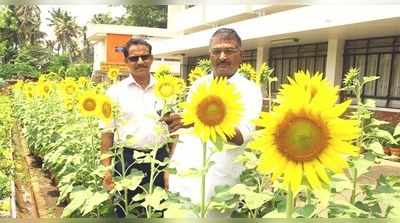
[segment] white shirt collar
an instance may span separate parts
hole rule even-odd
[[[130,73],[129,75],[126,79],[126,82],[125,82],[127,86],[134,85],[139,86],[137,87],[141,87],[136,81]],[[150,80],[149,85],[145,88],[148,89],[154,86],[155,82],[155,78],[150,74]]]

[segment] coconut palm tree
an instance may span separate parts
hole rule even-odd
[[[60,50],[64,53],[68,53],[71,63],[73,58],[71,57],[76,56],[76,52],[78,52],[78,46],[77,42],[80,35],[81,35],[82,31],[81,27],[77,23],[76,18],[69,14],[68,12],[58,8],[59,9],[54,9],[50,11],[51,18],[49,18],[50,23],[49,25],[53,27],[57,42],[58,42],[57,51],[60,54]]]

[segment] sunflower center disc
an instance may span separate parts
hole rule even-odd
[[[164,85],[163,84],[160,88],[160,90],[161,94],[165,97],[168,97],[172,95],[173,91],[173,89],[171,85],[167,84]]]
[[[279,127],[278,132],[276,139],[278,145],[278,149],[282,152],[281,153],[293,161],[299,162],[312,160],[316,158],[326,146],[327,142],[327,135],[326,128],[311,120],[306,118],[295,118],[285,122]]]
[[[96,103],[95,101],[91,99],[86,99],[83,105],[83,106],[86,111],[94,111],[96,107]]]
[[[102,109],[103,115],[107,118],[109,118],[111,115],[111,105],[107,103],[104,103],[102,107]]]
[[[221,123],[224,119],[226,114],[226,110],[224,102],[217,96],[212,95],[203,99],[199,104],[197,108],[197,115],[203,124],[207,126],[215,126]]]

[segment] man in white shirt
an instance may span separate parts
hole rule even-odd
[[[221,28],[214,33],[210,40],[210,47],[209,51],[212,68],[212,74],[200,78],[191,86],[190,93],[201,83],[206,82],[211,82],[213,78],[220,77],[227,77],[229,83],[233,84],[241,95],[244,109],[244,113],[239,124],[235,129],[236,133],[232,138],[227,137],[230,144],[241,145],[248,140],[254,129],[252,121],[259,117],[262,105],[262,96],[260,87],[247,79],[237,71],[242,60],[241,40],[235,30],[226,28]],[[235,149],[230,151],[217,152],[213,154],[212,159],[215,163],[209,170],[206,176],[206,195],[207,201],[213,195],[215,186],[224,185],[233,185],[239,182],[239,177],[244,168],[233,161],[242,151]],[[179,135],[179,143],[177,144],[172,156],[172,163],[176,168],[178,173],[182,173],[192,168],[200,168],[202,165],[202,144],[199,138],[192,135]],[[169,175],[169,190],[182,196],[190,198],[193,203],[200,204],[200,193],[201,177],[185,177],[178,174],[176,175]],[[170,132],[176,131],[180,128],[184,127],[179,114],[174,114],[163,119],[168,124]],[[212,148],[213,145],[209,142],[208,149]]]
[[[100,127],[104,129],[101,139],[101,151],[103,154],[108,152],[114,142],[118,142],[124,146],[123,151],[123,158],[125,161],[125,171],[127,171],[127,176],[133,168],[144,172],[145,176],[141,183],[143,185],[149,183],[150,171],[150,163],[136,163],[133,156],[135,151],[148,152],[148,149],[158,145],[165,145],[165,134],[160,134],[161,127],[157,117],[157,111],[162,109],[161,104],[153,93],[154,79],[150,73],[150,68],[153,61],[153,57],[151,53],[152,48],[150,44],[141,39],[132,39],[127,42],[123,52],[130,75],[119,83],[113,85],[107,90],[107,94],[118,107],[120,115],[119,119],[113,121],[107,126],[101,124]],[[113,172],[107,171],[103,180],[103,184],[109,191],[114,187],[113,176]],[[164,146],[158,150],[156,158],[162,162],[169,154]],[[160,173],[155,180],[154,185],[165,188],[164,178],[164,174]],[[122,166],[120,160],[116,157],[114,176],[119,176],[115,173],[122,173]],[[128,192],[128,203],[135,194],[141,193],[141,189],[140,188]],[[116,210],[117,217],[124,217],[126,213],[117,205]],[[107,167],[111,165],[112,158],[102,159],[102,164]]]

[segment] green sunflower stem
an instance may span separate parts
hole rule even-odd
[[[351,193],[350,202],[352,204],[356,203],[355,202],[356,195],[357,181],[357,176],[358,174],[357,169],[355,166],[353,169],[353,188]]]
[[[206,173],[205,169],[206,167],[207,143],[205,142],[203,142],[203,148],[202,165],[202,172],[201,177],[202,175],[201,182],[201,197],[200,210],[200,214],[201,218],[205,218],[206,214],[205,199],[205,189]]]
[[[293,193],[290,187],[290,185],[287,193],[286,210],[286,217],[288,218],[292,218],[292,216],[294,209],[294,198]]]

